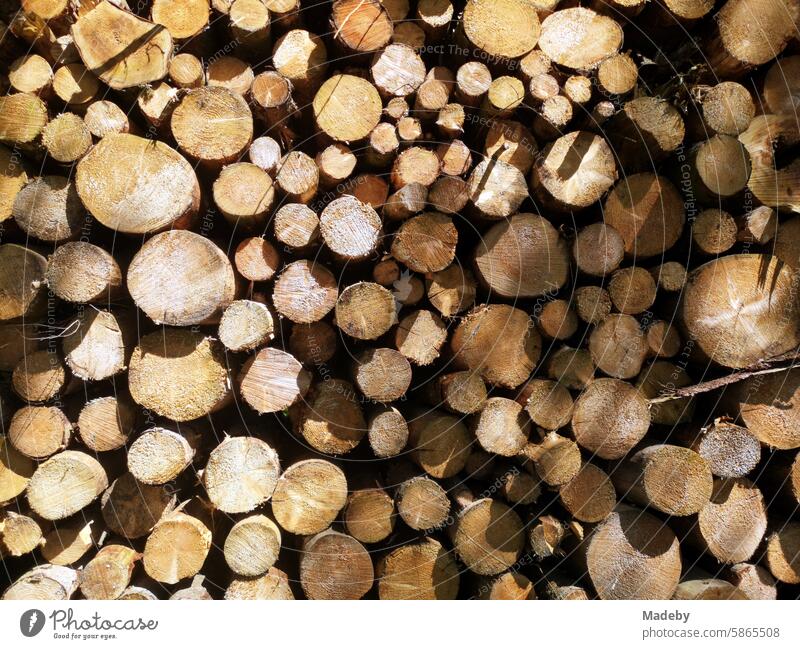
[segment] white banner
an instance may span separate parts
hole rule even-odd
[[[328,649],[390,649],[435,643],[467,649],[475,647],[518,646],[522,647],[561,646],[575,647],[585,643],[609,642],[617,649],[646,646],[749,647],[797,647],[800,640],[797,601],[741,602],[569,602],[563,601],[377,602],[215,602],[211,601],[127,602],[72,601],[68,602],[0,602],[0,647],[99,646],[139,648],[215,647],[221,649],[246,639],[263,648],[324,646]]]

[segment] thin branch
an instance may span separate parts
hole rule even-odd
[[[751,377],[786,371],[796,366],[794,362],[800,358],[800,352],[794,351],[768,360],[762,361],[746,369],[721,377],[689,386],[672,390],[668,394],[648,400],[650,404],[656,404],[683,398],[691,397],[718,389],[744,380]],[[777,367],[772,366],[776,363],[781,363],[788,360],[792,361],[789,365]]]

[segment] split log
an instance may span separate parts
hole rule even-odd
[[[77,49],[86,67],[112,88],[118,90],[137,86],[162,79],[167,73],[169,60],[173,49],[172,37],[166,27],[149,22],[116,6],[112,2],[102,1],[84,14],[75,22],[70,31]]]

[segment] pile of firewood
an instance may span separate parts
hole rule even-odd
[[[792,598],[800,595],[800,366],[800,160],[798,0],[443,0],[26,0],[0,3],[0,588],[3,599],[580,598]]]

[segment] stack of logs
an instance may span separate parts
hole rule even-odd
[[[0,54],[0,590],[4,599],[580,598],[795,598],[800,592],[800,367],[800,196],[798,174],[800,59],[796,32],[800,0],[544,0],[151,0],[24,0],[2,4]]]

